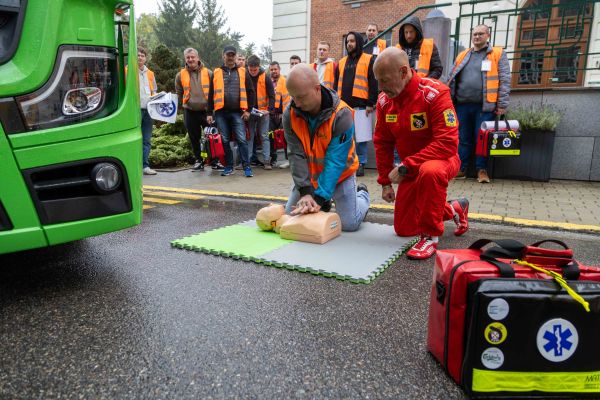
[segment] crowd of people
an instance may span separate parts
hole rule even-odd
[[[357,230],[369,210],[370,196],[367,186],[357,182],[356,177],[363,176],[368,159],[368,143],[373,142],[381,196],[386,202],[395,202],[394,229],[399,236],[419,236],[419,240],[406,254],[412,259],[426,259],[434,254],[446,220],[454,220],[457,237],[467,232],[469,203],[466,198],[446,200],[449,180],[465,178],[468,173],[479,127],[483,121],[492,120],[506,111],[510,89],[510,71],[507,57],[502,48],[490,45],[490,28],[482,24],[472,29],[472,46],[458,55],[445,83],[438,80],[443,75],[443,65],[434,39],[425,37],[421,23],[417,17],[411,17],[400,26],[398,45],[388,48],[385,39],[372,40],[379,35],[377,24],[369,24],[366,29],[367,47],[361,32],[347,32],[344,42],[346,56],[337,61],[329,57],[330,43],[318,41],[315,62],[304,65],[298,55],[291,56],[289,77],[282,76],[278,61],[271,62],[268,71],[261,67],[258,56],[238,54],[235,46],[224,46],[222,66],[211,72],[201,63],[198,52],[192,48],[184,50],[185,66],[175,77],[176,89],[183,110],[184,122],[196,162],[191,169],[200,171],[206,167],[200,149],[203,127],[215,123],[224,143],[225,164],[212,160],[211,169],[220,170],[222,176],[232,175],[236,168],[244,171],[245,177],[253,177],[252,166],[269,170],[276,166],[291,169],[293,185],[286,207],[287,213],[300,214],[329,210],[334,203],[345,231]],[[144,49],[139,49],[140,96],[143,101],[157,89],[153,74],[144,66],[147,55]],[[144,174],[156,174],[148,165],[151,128],[142,100],[142,128],[144,140]],[[279,164],[269,132],[283,128],[287,145],[284,162]],[[486,158],[475,157],[475,171],[479,183],[490,183]],[[228,142],[234,137],[237,143],[239,166],[234,165],[234,155]],[[262,162],[257,153],[261,141]]]

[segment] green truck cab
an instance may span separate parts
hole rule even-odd
[[[0,254],[68,242],[133,226],[141,222],[142,205],[140,108],[138,96],[136,49],[132,0],[52,0],[0,0]],[[130,77],[126,79],[125,73],[127,62]]]

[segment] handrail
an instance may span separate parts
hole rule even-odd
[[[450,1],[449,3],[435,4],[431,5],[419,6],[415,8],[392,25],[380,33],[375,37],[366,43],[365,43],[363,47],[366,47],[375,42],[380,38],[392,30],[401,23],[405,21],[409,17],[419,11],[424,10],[422,9],[439,8],[453,5]]]

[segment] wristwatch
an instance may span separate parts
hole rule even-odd
[[[408,169],[404,164],[400,163],[400,164],[397,168],[398,172],[400,176],[404,176],[408,173]]]

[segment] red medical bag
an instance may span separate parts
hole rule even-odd
[[[455,381],[463,386],[471,398],[543,398],[583,396],[600,393],[600,348],[597,344],[597,336],[600,329],[600,268],[582,265],[573,259],[573,251],[559,240],[545,240],[526,246],[514,240],[491,240],[482,239],[475,242],[467,249],[437,251],[430,302],[427,347]],[[575,292],[569,292],[544,272],[534,269],[531,265],[561,274]],[[562,344],[566,350],[570,346],[575,353],[563,359],[555,354],[564,350]],[[549,242],[560,245],[561,249],[550,249],[539,246]],[[495,243],[500,246],[482,250],[488,243]],[[518,264],[516,259],[527,262],[530,266]],[[587,301],[590,311],[586,312],[583,304]]]
[[[281,149],[285,149],[286,147],[286,143],[284,135],[284,130],[282,129],[275,129],[272,134],[272,138],[275,150]]]
[[[492,156],[519,156],[521,147],[521,134],[519,130],[519,123],[515,120],[508,121],[504,118],[499,124],[499,117],[496,117],[495,121],[484,121],[481,126],[478,134],[476,146],[476,155],[485,157]]]
[[[218,159],[221,164],[225,163],[224,149],[221,135],[216,128],[212,127],[208,127],[204,129],[204,139],[202,144],[203,156],[206,160],[207,164],[210,164],[217,159]]]

